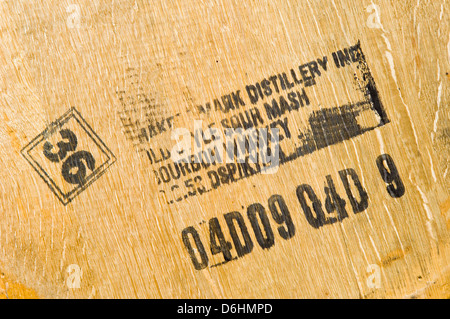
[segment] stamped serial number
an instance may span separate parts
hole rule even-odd
[[[288,240],[294,237],[296,233],[296,229],[291,212],[301,210],[309,225],[317,229],[321,227],[343,221],[353,213],[355,215],[363,212],[369,207],[369,196],[362,184],[358,175],[354,169],[348,168],[338,171],[339,178],[345,190],[345,195],[337,194],[335,182],[330,174],[325,177],[325,203],[321,202],[316,192],[310,185],[305,183],[298,185],[295,189],[295,193],[298,200],[298,206],[289,208],[283,196],[279,194],[274,194],[268,198],[267,207],[260,203],[253,203],[248,205],[245,215],[238,211],[227,212],[223,215],[232,243],[226,239],[221,223],[217,217],[211,218],[208,223],[209,231],[209,251],[211,255],[223,254],[223,261],[210,266],[210,259],[200,234],[194,226],[185,227],[182,232],[182,240],[196,270],[201,270],[210,267],[216,267],[245,256],[252,252],[255,246],[250,233],[252,232],[259,248],[268,249],[273,247],[277,238]],[[405,187],[392,157],[388,154],[382,154],[376,158],[376,164],[382,180],[386,185],[386,190],[391,198],[398,198],[404,195]],[[271,226],[275,223],[275,229]]]

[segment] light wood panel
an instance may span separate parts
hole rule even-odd
[[[316,298],[448,298],[449,234],[449,87],[450,55],[449,4],[444,1],[204,1],[7,1],[0,1],[0,178],[0,235],[1,287],[8,298]],[[287,154],[275,174],[265,174],[234,164],[178,166],[181,177],[165,182],[170,168],[177,174],[173,160],[156,161],[176,144],[171,138],[172,129],[185,128],[193,133],[194,119],[221,129],[238,122],[240,114],[258,127],[274,126],[281,131],[280,149]],[[218,231],[217,222],[231,249],[213,255],[211,251],[210,230]],[[389,176],[377,167],[377,160],[394,173],[391,157],[405,190],[396,176],[388,193]],[[321,203],[314,206],[305,194],[308,209],[301,206],[301,199],[309,184]],[[201,263],[201,246],[194,246],[193,229],[198,233],[208,260]],[[242,217],[243,232],[235,219],[228,226],[225,215],[232,212]],[[261,96],[253,105],[249,93],[258,96],[258,82]],[[197,270],[189,252],[189,244],[198,263]],[[290,218],[280,214],[284,202]],[[326,223],[317,216],[320,206]],[[45,142],[54,147],[44,152]],[[359,180],[362,192],[354,184]],[[280,107],[278,114],[273,99]]]

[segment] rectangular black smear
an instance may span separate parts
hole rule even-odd
[[[361,49],[359,40],[358,43],[350,48],[354,55],[353,61],[357,64],[357,69],[359,74],[354,74],[356,89],[362,91],[364,98],[361,102],[351,103],[337,107],[323,108],[312,112],[308,118],[308,127],[298,134],[298,138],[300,143],[294,152],[288,156],[284,155],[281,159],[281,163],[289,162],[299,157],[312,153],[317,150],[345,141],[381,126],[390,122],[388,118],[381,100],[373,77],[368,66],[364,55]],[[366,112],[372,112],[378,122],[374,125],[363,125],[357,121],[357,117],[362,115]]]
[[[360,77],[355,73],[355,79],[359,90],[363,92],[365,99],[357,103],[351,103],[342,106],[329,108],[323,108],[310,114],[308,121],[310,129],[303,132],[299,138],[303,145],[297,151],[298,155],[309,153],[322,148],[342,142],[371,130],[389,123],[389,120],[383,106],[373,77],[368,66],[360,46],[360,41],[350,49],[356,53],[357,68],[360,73]],[[369,126],[363,126],[357,121],[357,117],[365,112],[373,112],[379,121],[377,125]]]
[[[331,108],[327,108],[316,111],[311,114],[309,118],[309,122],[312,134],[312,138],[314,139],[317,149],[320,149],[330,145],[336,144],[343,141],[362,134],[366,131],[376,127],[367,128],[361,127],[358,123],[356,117],[365,110],[363,107],[369,103],[359,103],[355,104]]]

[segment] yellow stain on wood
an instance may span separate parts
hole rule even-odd
[[[409,253],[411,251],[411,247],[407,247],[404,249],[397,249],[388,253],[381,261],[379,264],[380,266],[387,267],[391,265],[394,261],[404,258],[408,252]]]
[[[1,271],[0,272],[0,299],[38,299],[39,297],[36,291],[28,287],[22,283],[18,281],[12,276]]]
[[[450,218],[447,218],[447,215],[450,210],[450,197],[448,197],[444,202],[440,204],[440,209],[442,216],[444,216],[446,219],[446,223],[447,229],[450,229]]]

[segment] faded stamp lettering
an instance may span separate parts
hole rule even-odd
[[[337,51],[247,85],[238,90],[198,105],[187,107],[184,113],[170,114],[155,116],[150,113],[152,109],[151,94],[145,92],[140,83],[136,94],[122,90],[117,91],[121,107],[119,111],[126,135],[139,149],[150,164],[161,195],[170,204],[182,201],[192,196],[198,196],[219,188],[262,173],[265,167],[262,163],[249,161],[249,148],[242,150],[245,160],[225,163],[218,153],[217,144],[210,138],[205,138],[204,130],[213,127],[223,130],[231,128],[247,130],[256,128],[279,129],[279,166],[326,147],[337,144],[389,123],[389,121],[359,41],[354,45]],[[167,145],[170,135],[177,124],[179,118],[200,118],[212,119],[205,124],[200,134],[191,128],[191,134],[194,146],[200,146],[200,151],[188,154],[184,161],[174,162],[171,157],[174,145]],[[317,90],[330,92],[331,86],[348,85],[343,90],[352,97],[338,97],[346,102],[331,106]],[[341,76],[341,83],[321,79],[326,74],[333,74]],[[244,137],[249,144],[256,143],[257,136],[249,134]],[[131,72],[129,77],[136,78]]]

